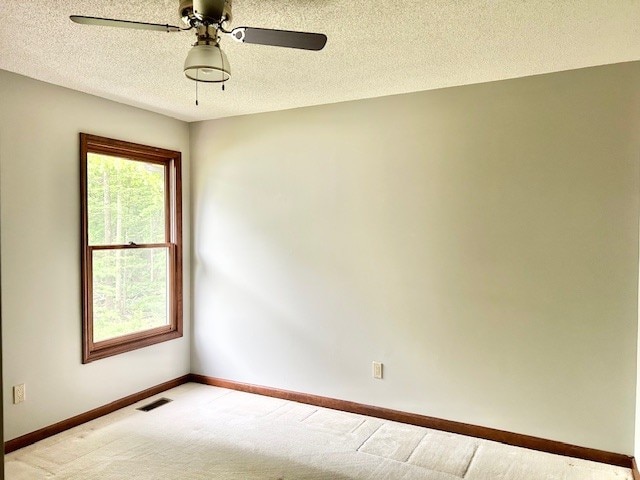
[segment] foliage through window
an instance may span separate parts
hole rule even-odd
[[[83,363],[182,336],[181,210],[180,153],[81,133],[81,150],[83,310]]]

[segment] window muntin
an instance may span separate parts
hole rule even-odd
[[[82,245],[83,301],[83,363],[182,336],[182,281],[180,153],[85,134],[81,134]]]

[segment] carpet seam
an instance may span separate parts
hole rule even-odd
[[[361,422],[355,427],[350,430],[349,433],[350,434],[354,434],[356,430],[358,430],[361,426],[365,424],[367,420],[367,418],[363,418]]]
[[[415,453],[418,447],[425,439],[429,434],[430,436],[430,432],[427,430],[422,437],[417,443],[404,462],[405,463],[409,463],[412,457]]]
[[[303,418],[299,420],[299,422],[304,423],[314,414],[319,411],[318,410],[317,408],[316,410],[314,410]]]
[[[360,450],[370,439],[376,432],[380,430],[385,423],[383,422],[364,440],[356,450],[358,452],[359,452],[361,451]],[[369,453],[367,452],[362,452],[360,453]]]
[[[475,458],[477,453],[481,446],[479,443],[474,450],[472,455],[463,473],[462,478],[464,479],[469,471],[472,463]]]

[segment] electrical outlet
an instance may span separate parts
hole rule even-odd
[[[373,361],[373,378],[378,379],[382,379],[383,377],[383,364],[380,362]]]
[[[26,398],[26,386],[25,384],[21,384],[13,387],[13,398],[14,404],[18,404],[24,402]]]

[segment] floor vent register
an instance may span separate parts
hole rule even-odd
[[[146,405],[142,406],[136,409],[138,410],[146,412],[150,411],[166,404],[172,401],[171,399],[165,398],[161,398],[159,399]]]

